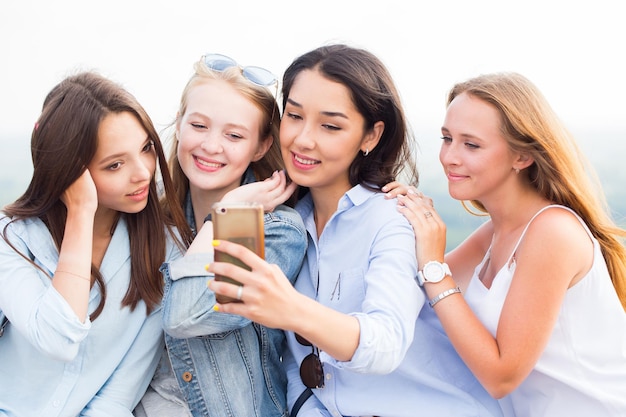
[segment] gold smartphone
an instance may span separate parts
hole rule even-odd
[[[215,203],[212,207],[212,219],[214,238],[218,240],[226,240],[243,245],[254,252],[260,257],[264,259],[264,231],[263,208],[261,204],[253,203]],[[219,251],[215,251],[215,262],[228,262],[249,270],[251,269],[238,259]],[[235,279],[215,274],[215,281],[225,281],[240,285]],[[216,299],[219,303],[238,302],[233,298],[222,296],[216,294]]]

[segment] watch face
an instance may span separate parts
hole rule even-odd
[[[418,271],[417,276],[418,285],[422,286],[426,282],[437,283],[441,281],[447,275],[452,275],[450,269],[446,263],[441,263],[437,261],[429,261],[423,267],[422,271]]]
[[[427,281],[432,282],[438,282],[442,280],[445,275],[443,266],[437,262],[430,262],[425,265],[423,270],[423,274]]]

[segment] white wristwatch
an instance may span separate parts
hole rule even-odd
[[[430,261],[425,264],[422,270],[417,272],[417,280],[419,285],[422,286],[427,282],[430,283],[435,283],[439,282],[447,275],[452,275],[449,267],[446,263],[442,263],[435,261]]]

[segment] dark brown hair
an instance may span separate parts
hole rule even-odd
[[[93,72],[83,72],[66,78],[51,90],[45,99],[41,115],[31,136],[31,148],[33,171],[31,182],[23,195],[4,209],[4,213],[16,220],[36,217],[41,219],[49,230],[58,250],[63,242],[67,210],[60,198],[65,190],[81,176],[96,153],[98,142],[98,130],[101,122],[108,115],[126,112],[135,116],[153,142],[165,190],[165,198],[173,199],[173,185],[168,173],[161,141],[147,113],[132,95],[119,85]],[[181,209],[171,211],[170,216],[166,217],[159,201],[154,175],[150,183],[147,207],[135,214],[123,214],[128,225],[131,256],[130,284],[121,305],[134,309],[141,299],[146,303],[148,313],[161,303],[163,291],[163,279],[159,269],[166,257],[166,229],[181,249],[191,241],[191,235]],[[106,287],[100,272],[92,264],[92,275],[101,292],[100,304],[90,316],[93,321],[102,311],[106,298]],[[15,249],[7,237],[6,226],[1,236]],[[178,227],[181,239],[177,237],[173,226]],[[26,260],[31,261],[25,255],[20,253]]]
[[[364,132],[370,131],[378,121],[384,121],[384,131],[377,146],[366,157],[361,153],[356,156],[349,169],[349,179],[352,186],[360,184],[368,188],[378,190],[384,185],[396,179],[401,172],[405,174],[407,183],[418,185],[418,173],[412,152],[414,139],[407,122],[398,92],[390,74],[381,61],[370,52],[341,44],[335,44],[317,48],[295,59],[284,73],[282,91],[284,109],[296,76],[304,70],[315,70],[328,79],[343,85],[349,90],[355,107],[365,120]]]

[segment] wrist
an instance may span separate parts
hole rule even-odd
[[[432,309],[435,305],[446,298],[452,295],[457,294],[461,294],[461,289],[457,286],[453,288],[450,288],[439,293],[434,297],[430,299],[429,304]]]
[[[436,283],[432,283],[428,282],[423,285],[424,292],[429,300],[442,292],[457,286],[456,282],[451,277],[447,276],[444,279]]]
[[[66,205],[67,213],[66,222],[73,221],[77,221],[82,222],[86,221],[90,222],[94,222],[95,214],[97,207],[91,207],[87,205],[75,205],[68,207]]]
[[[430,261],[425,263],[422,269],[418,271],[416,278],[419,285],[422,286],[427,283],[431,283],[433,284],[441,282],[445,277],[452,275],[449,266],[445,263],[437,261]]]

